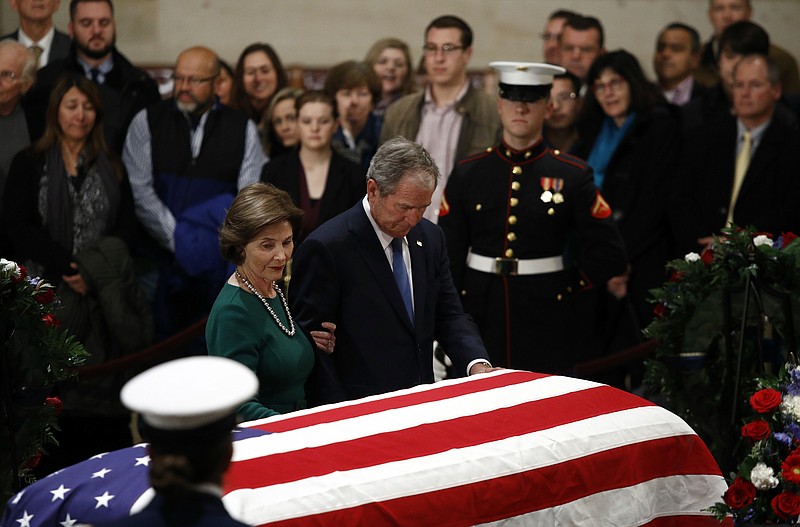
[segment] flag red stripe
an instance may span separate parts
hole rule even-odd
[[[684,515],[685,516],[674,516],[659,518],[645,524],[641,527],[734,527],[732,518],[726,518],[722,523],[713,517]]]
[[[429,455],[490,442],[534,432],[612,412],[652,405],[648,401],[605,385],[592,388],[474,415],[461,417],[401,430],[380,433],[344,442],[324,445],[303,451],[295,451],[264,456],[232,463],[225,482],[226,492],[241,488],[255,488],[327,474],[336,471],[345,471]]]
[[[628,445],[550,466],[461,486],[379,502],[372,502],[352,508],[330,511],[303,519],[303,525],[409,525],[466,526],[513,517],[561,505],[568,507],[570,502],[604,491],[628,487],[658,478],[676,475],[707,474],[719,475],[719,469],[698,436],[689,435],[675,438],[667,438]],[[275,527],[292,525],[297,519],[265,524]],[[650,523],[655,527],[667,525],[693,525],[680,523]],[[443,511],[441,515],[430,515],[431,510]],[[619,465],[620,460],[627,460],[624,469]],[[696,525],[713,525],[708,520]]]
[[[250,427],[259,429],[269,432],[283,432],[320,424],[333,422],[341,420],[398,408],[402,408],[424,403],[448,399],[476,392],[509,386],[551,376],[546,374],[540,374],[520,371],[506,373],[502,375],[484,376],[465,383],[434,385],[428,390],[387,397],[372,401],[366,401],[362,403],[333,408],[263,423]]]

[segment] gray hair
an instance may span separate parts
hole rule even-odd
[[[9,48],[16,51],[18,55],[24,56],[24,62],[21,80],[31,85],[34,83],[36,76],[36,60],[34,54],[26,46],[15,40],[11,39],[6,39],[1,41],[0,42],[0,49]]]
[[[758,60],[762,60],[765,63],[767,72],[767,79],[771,86],[775,86],[781,84],[781,74],[780,69],[776,62],[769,57],[758,53],[752,53],[742,56],[740,59],[734,66],[733,71],[734,78],[739,65],[745,62],[754,62]]]
[[[381,195],[388,195],[393,193],[396,187],[405,176],[411,178],[429,190],[434,190],[440,177],[440,172],[435,162],[427,151],[420,145],[403,137],[396,137],[387,141],[378,149],[371,162],[367,175],[367,180],[374,179]]]

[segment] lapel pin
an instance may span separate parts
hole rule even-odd
[[[416,243],[419,247],[422,247],[423,245],[421,241],[419,240],[417,240]]]

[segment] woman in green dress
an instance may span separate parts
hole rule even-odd
[[[229,209],[220,232],[221,255],[237,267],[217,298],[208,318],[206,336],[209,354],[237,360],[255,372],[260,382],[259,392],[239,408],[238,412],[246,420],[254,420],[306,408],[304,384],[314,364],[314,353],[307,337],[294,323],[283,293],[277,285],[292,254],[294,246],[293,239],[301,224],[302,210],[296,207],[287,193],[271,185],[256,183],[241,190]],[[334,350],[334,324],[324,323],[320,331],[309,332],[318,348],[329,353]]]

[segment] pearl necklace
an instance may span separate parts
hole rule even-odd
[[[293,337],[296,331],[293,319],[286,300],[280,289],[276,286],[274,281],[272,282],[272,286],[281,300],[283,305],[289,322],[290,328],[287,329],[285,325],[281,321],[276,312],[273,310],[268,301],[238,270],[234,270],[236,275],[253,294],[260,300],[272,317],[278,326],[284,333],[290,337]]]

